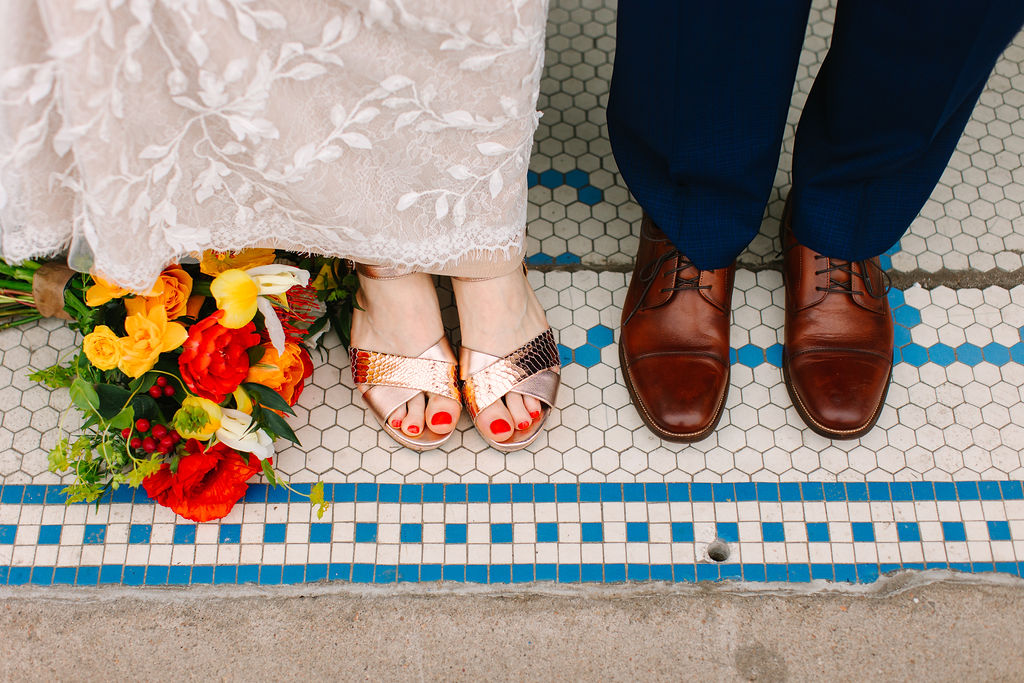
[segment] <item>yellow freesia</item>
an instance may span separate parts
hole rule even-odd
[[[225,314],[219,322],[225,327],[233,329],[241,328],[253,319],[257,311],[258,285],[245,271],[238,269],[230,269],[219,274],[210,285],[211,294],[215,297],[218,309],[222,310]]]
[[[86,292],[85,302],[88,307],[96,307],[106,303],[113,299],[123,297],[131,293],[128,289],[120,287],[106,280],[99,275],[93,274],[94,283]]]
[[[222,416],[222,409],[218,404],[208,399],[196,396],[189,396],[183,400],[181,408],[177,410],[172,419],[172,425],[181,436],[186,439],[194,438],[203,441],[209,440],[221,426]]]
[[[188,336],[184,326],[176,322],[167,322],[167,312],[161,307],[155,307],[147,311],[138,311],[128,316],[125,322],[126,336],[120,338],[121,356],[118,363],[119,369],[130,377],[138,377],[151,369],[157,361],[160,354],[177,348],[183,344]],[[145,302],[141,302],[135,306],[145,307]]]
[[[272,264],[251,268],[247,270],[235,269],[227,270],[219,274],[210,285],[211,292],[216,299],[217,307],[226,313],[219,323],[225,327],[235,329],[240,328],[252,320],[259,308],[259,296],[281,296],[294,286],[306,286],[309,281],[309,272],[292,266]],[[267,320],[268,326],[273,325],[274,321]],[[263,306],[270,306],[265,301]]]
[[[111,370],[118,366],[121,354],[120,340],[108,326],[98,324],[90,334],[86,335],[83,341],[83,351],[92,365],[100,370]]]
[[[240,386],[232,393],[236,403],[237,410],[251,415],[253,406],[252,402],[247,392]]]
[[[275,250],[254,248],[235,252],[221,252],[209,250],[203,252],[200,267],[202,274],[214,276],[231,269],[243,269],[273,263],[276,256]]]

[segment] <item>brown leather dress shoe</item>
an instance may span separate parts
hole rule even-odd
[[[867,433],[874,425],[883,407],[892,372],[893,346],[893,321],[887,297],[887,278],[881,269],[877,258],[854,262],[826,257],[800,245],[791,232],[788,207],[783,221],[784,239],[784,274],[786,290],[785,340],[783,358],[783,372],[786,385],[795,407],[808,426],[817,433],[833,439],[855,439]]]
[[[723,413],[729,381],[729,332],[734,266],[710,271],[699,269],[671,243],[649,217],[644,215],[636,264],[624,304],[619,348],[622,372],[632,400],[644,422],[664,440],[690,442],[705,438],[713,431]]]

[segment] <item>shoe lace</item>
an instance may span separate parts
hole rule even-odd
[[[660,289],[660,293],[676,292],[687,290],[706,290],[711,289],[711,285],[700,285],[700,278],[701,271],[692,261],[677,249],[672,249],[661,254],[658,258],[644,266],[636,275],[645,285],[637,304],[627,317],[623,324],[628,323],[631,319],[640,309],[656,279],[665,264],[672,259],[678,259],[676,267],[667,271],[665,275],[674,275],[674,285]],[[696,270],[696,274],[689,277],[684,277],[679,273],[692,267]]]
[[[828,267],[815,271],[815,275],[827,274],[829,278],[829,283],[827,287],[816,287],[817,291],[829,293],[839,293],[852,295],[864,293],[873,298],[877,299],[887,295],[891,287],[891,277],[872,260],[854,261],[831,258],[816,253],[815,261],[825,260]],[[873,281],[866,273],[870,267],[880,274],[883,285],[883,291],[875,291]],[[863,288],[863,292],[855,288],[855,278],[859,279]],[[853,266],[859,263],[861,268],[855,270]],[[845,274],[847,278],[838,278],[839,274]]]

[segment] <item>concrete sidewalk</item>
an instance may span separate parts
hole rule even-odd
[[[411,586],[361,589],[351,585],[312,585],[271,590],[251,588],[131,591],[124,589],[72,590],[6,589],[0,592],[0,632],[4,645],[0,674],[4,680],[218,679],[225,680],[348,679],[443,680],[801,680],[826,678],[840,680],[1013,680],[1024,676],[1024,581],[999,577],[956,577],[931,573],[887,577],[870,588],[822,591],[820,584],[799,592],[789,587],[752,591],[738,585],[656,585],[564,589],[541,585],[512,590]]]

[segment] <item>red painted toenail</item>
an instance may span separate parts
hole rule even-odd
[[[392,427],[396,429],[400,428],[402,423],[400,419],[396,419],[392,421]]]
[[[407,427],[407,431],[412,434],[418,434],[420,430],[418,426],[414,425],[409,425],[411,426]]]
[[[508,422],[503,419],[496,419],[491,423],[490,427],[490,431],[495,434],[507,432],[511,431],[511,428]]]
[[[451,424],[452,420],[452,416],[446,412],[440,412],[433,415],[431,419],[431,425],[444,425]]]
[[[540,416],[541,412],[539,411],[531,411],[530,414],[531,418],[536,419]]]
[[[529,422],[523,421],[518,424],[517,427],[520,430],[524,430],[528,428],[529,428],[530,424]]]

